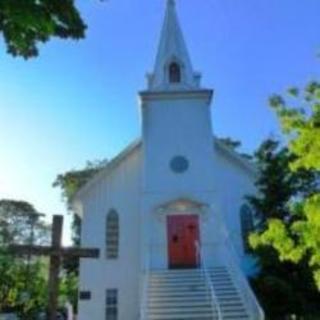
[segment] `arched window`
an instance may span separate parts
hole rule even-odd
[[[110,210],[108,214],[107,213],[106,224],[106,255],[107,259],[117,259],[119,254],[119,217],[118,213],[114,210]]]
[[[245,252],[249,252],[250,251],[249,238],[250,233],[254,231],[253,213],[251,209],[247,204],[241,206],[240,213],[241,228],[243,243],[244,248]]]
[[[174,62],[169,65],[169,82],[172,83],[180,83],[181,81],[181,70],[179,64],[175,62]]]

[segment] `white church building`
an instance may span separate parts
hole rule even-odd
[[[255,166],[213,135],[210,108],[213,98],[213,90],[202,87],[200,74],[194,71],[178,20],[174,0],[168,0],[160,41],[153,72],[147,76],[147,88],[139,93],[142,124],[142,137],[127,147],[77,193],[73,205],[82,220],[81,242],[84,247],[96,247],[100,249],[100,259],[81,259],[80,268],[79,320],[177,320],[264,319],[264,314],[245,276],[253,272],[254,264],[248,250],[245,237],[253,228],[252,212],[246,204],[245,195],[255,193]]]

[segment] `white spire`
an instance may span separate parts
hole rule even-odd
[[[184,39],[180,26],[176,12],[175,0],[167,0],[166,12],[163,25],[157,54],[153,74],[149,75],[149,90],[181,90],[194,89],[200,86],[199,85],[200,75],[194,73],[188,51]],[[172,71],[176,77],[174,82],[170,76],[170,66],[176,69]],[[175,63],[175,67],[171,65]]]

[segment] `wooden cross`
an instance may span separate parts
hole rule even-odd
[[[99,258],[99,249],[93,248],[62,247],[61,242],[62,238],[63,216],[55,215],[53,218],[51,246],[23,245],[13,245],[9,247],[9,252],[17,255],[21,255],[25,254],[39,256],[50,256],[49,280],[48,287],[49,287],[48,310],[48,320],[57,320],[57,315],[59,280],[59,274],[62,258],[68,257],[87,258]]]

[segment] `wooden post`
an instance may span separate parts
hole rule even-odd
[[[12,254],[23,255],[23,254],[39,256],[50,256],[49,279],[48,288],[49,292],[48,305],[48,320],[57,320],[57,313],[59,289],[59,275],[62,258],[65,257],[92,258],[99,258],[99,249],[95,248],[75,248],[71,247],[63,248],[61,242],[62,238],[63,216],[59,216],[55,215],[53,218],[52,233],[51,246],[23,245],[15,245],[9,246],[9,252]],[[30,282],[33,279],[29,279]]]
[[[59,289],[59,276],[61,257],[55,254],[51,256],[50,262],[49,279],[49,286],[48,290],[49,290],[48,312],[49,320],[57,320],[57,312]],[[61,247],[62,234],[62,230],[63,216],[54,216],[53,220],[52,233],[52,248],[58,251]]]

